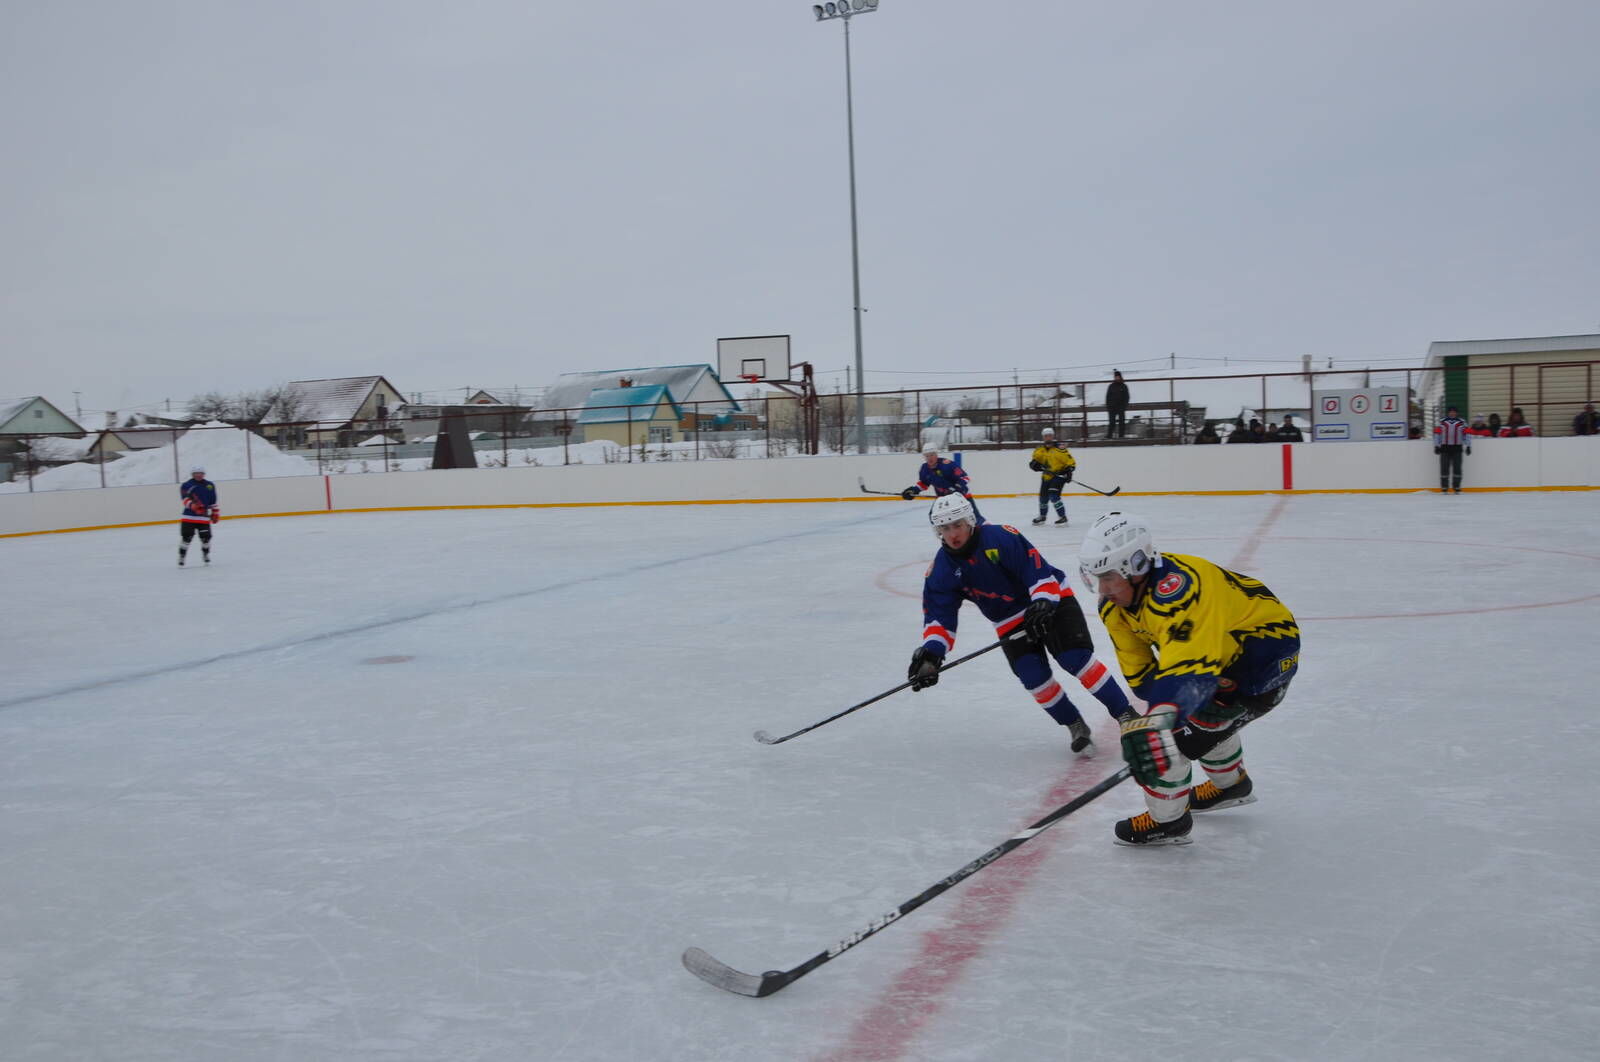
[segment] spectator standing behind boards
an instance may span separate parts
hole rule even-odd
[[[1253,441],[1249,432],[1245,427],[1243,419],[1239,418],[1234,421],[1234,426],[1226,440],[1227,444],[1244,443]]]
[[[1194,444],[1220,444],[1222,441],[1216,430],[1214,422],[1206,421],[1202,429],[1195,437]]]
[[[1463,450],[1470,455],[1472,438],[1466,423],[1459,415],[1458,408],[1452,405],[1447,408],[1447,413],[1434,428],[1434,452],[1440,459],[1441,493],[1461,493]]]
[[[1502,426],[1502,422],[1498,413],[1492,413],[1488,415],[1487,426],[1489,430],[1490,437],[1499,437]]]
[[[1126,412],[1130,396],[1129,389],[1119,369],[1114,371],[1114,380],[1108,387],[1106,395],[1106,404],[1108,412],[1108,425],[1106,438],[1126,438]]]
[[[1594,402],[1587,402],[1582,411],[1573,418],[1573,435],[1600,435],[1600,414],[1596,411]]]
[[[1249,437],[1248,441],[1258,443],[1267,441],[1267,435],[1264,427],[1258,419],[1252,418],[1249,427]]]
[[[1285,414],[1281,425],[1276,426],[1275,430],[1274,441],[1289,443],[1304,442],[1303,435],[1300,430],[1293,424],[1291,415]]]
[[[1535,433],[1526,420],[1521,407],[1514,407],[1504,426],[1499,431],[1498,435],[1502,438],[1518,438],[1533,437]]]
[[[1483,438],[1492,437],[1493,431],[1486,425],[1484,414],[1480,413],[1475,413],[1467,430],[1466,435]]]

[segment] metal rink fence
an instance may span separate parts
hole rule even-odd
[[[141,435],[139,429],[109,429],[77,436],[0,435],[0,491],[79,489],[184,480],[193,462],[217,464],[211,478],[241,479],[296,475],[364,474],[431,469],[440,437],[464,429],[476,467],[497,468],[583,464],[751,459],[854,453],[858,431],[855,393],[797,394],[754,387],[732,407],[725,401],[535,409],[508,407],[408,418],[405,406],[382,419],[163,428],[169,441],[143,449],[118,449]],[[1253,417],[1273,424],[1287,413],[1311,421],[1314,391],[1353,387],[1404,387],[1411,396],[1406,416],[1413,436],[1427,435],[1448,404],[1461,406],[1464,415],[1521,409],[1538,435],[1571,435],[1573,417],[1597,395],[1600,361],[1367,370],[1331,369],[1281,373],[1130,378],[1124,431],[1111,438],[1105,379],[880,391],[866,393],[866,449],[873,453],[913,453],[929,442],[948,450],[1032,449],[1047,427],[1068,447],[1189,444],[1206,423],[1225,426]]]

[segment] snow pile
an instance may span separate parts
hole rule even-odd
[[[104,465],[104,485],[121,486],[172,483],[188,477],[190,466],[200,465],[206,468],[208,479],[218,481],[319,474],[315,463],[283,453],[260,436],[217,421],[190,430],[170,445],[127,454]],[[96,461],[65,465],[36,475],[32,489],[38,491],[100,488],[102,469]],[[0,485],[0,492],[26,492],[30,487],[24,479]]]
[[[31,452],[37,460],[49,462],[60,462],[81,461],[87,457],[89,449],[95,442],[97,437],[92,434],[79,439],[64,437],[44,437],[33,439],[30,448]]]

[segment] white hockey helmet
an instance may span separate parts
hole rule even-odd
[[[1080,571],[1086,584],[1093,589],[1102,575],[1116,573],[1131,581],[1148,573],[1160,557],[1147,524],[1141,517],[1119,512],[1110,512],[1097,519],[1088,530],[1079,553]]]
[[[204,466],[199,464],[197,464],[190,467],[190,473],[192,474],[199,473],[204,474],[206,470]]]
[[[929,512],[929,521],[936,536],[940,534],[942,527],[965,522],[975,528],[977,522],[972,503],[963,495],[952,493],[936,499]]]
[[[1055,432],[1053,428],[1045,427],[1041,433],[1041,438],[1046,439],[1053,439],[1055,436]]]
[[[939,452],[939,447],[935,444],[930,442],[923,447],[921,452],[925,456],[931,454],[937,456]]]

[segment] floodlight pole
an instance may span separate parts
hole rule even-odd
[[[857,203],[853,125],[853,91],[849,31],[849,19],[855,15],[877,10],[879,0],[841,0],[837,2],[812,6],[817,21],[837,19],[843,22],[846,84],[847,120],[847,147],[848,153],[855,365],[856,418],[858,453],[867,454],[867,442],[862,331],[862,316]]]

